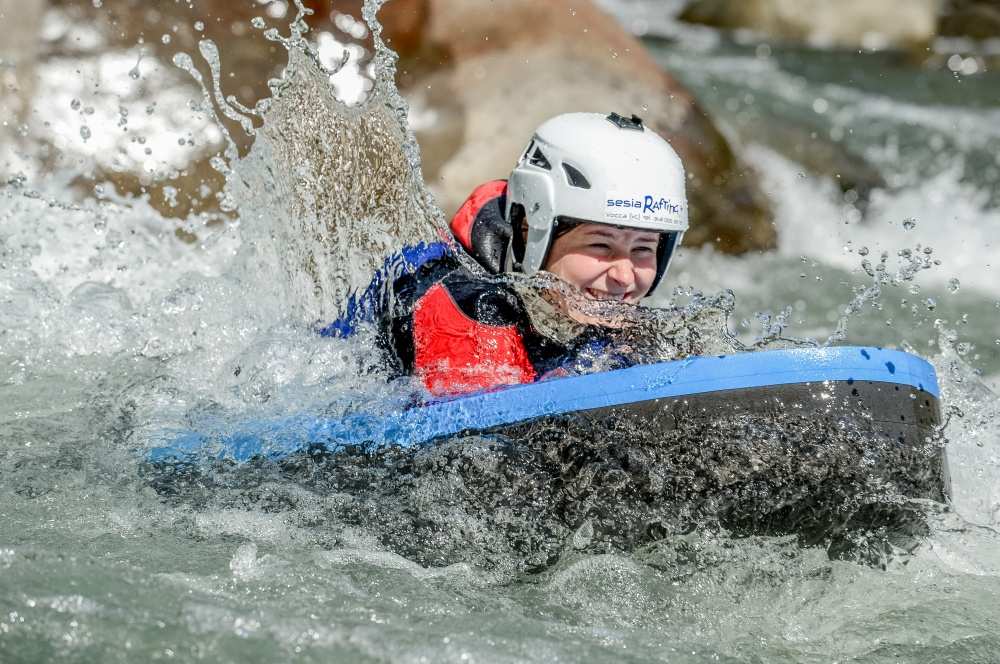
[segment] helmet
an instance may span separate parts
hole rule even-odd
[[[656,276],[646,297],[653,297],[664,277],[674,252],[689,224],[683,164],[668,142],[644,126],[637,116],[626,118],[617,114],[569,113],[549,119],[537,129],[508,181],[506,217],[513,225],[507,268],[531,275],[543,268],[560,223],[584,221],[665,233],[659,244]],[[521,229],[522,219],[527,221],[528,232],[526,239]]]

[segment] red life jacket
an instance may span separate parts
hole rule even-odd
[[[420,377],[428,390],[435,395],[453,395],[503,385],[532,382],[537,376],[517,320],[509,320],[502,316],[479,316],[478,311],[498,311],[479,294],[468,297],[468,289],[461,285],[457,287],[447,277],[434,284],[416,301],[412,315],[413,371]],[[504,225],[502,202],[507,192],[506,180],[487,182],[474,190],[452,219],[450,225],[455,238],[467,252],[493,271],[500,272],[504,240],[495,231]]]

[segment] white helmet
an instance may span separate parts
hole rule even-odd
[[[673,254],[688,227],[688,215],[683,164],[668,142],[643,125],[637,116],[626,118],[614,113],[607,116],[595,113],[568,113],[549,119],[537,129],[508,181],[506,217],[514,225],[508,255],[508,268],[531,275],[543,268],[552,244],[555,227],[563,220],[592,222],[665,233],[658,250],[657,273],[647,297],[651,297],[662,283]],[[528,232],[525,240],[519,224],[523,218],[527,220]]]

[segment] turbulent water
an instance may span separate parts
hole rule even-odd
[[[705,306],[694,292],[736,291],[729,323],[737,341],[696,315],[695,347],[786,344],[795,337],[910,347],[934,362],[942,381],[952,503],[901,504],[857,471],[870,431],[831,431],[818,422],[726,420],[643,439],[633,430],[612,430],[580,440],[559,431],[527,440],[459,439],[417,455],[394,452],[244,469],[215,468],[164,481],[139,462],[161,431],[213,419],[228,421],[298,412],[344,413],[369,402],[404,403],[411,387],[382,381],[365,338],[338,342],[314,335],[313,324],[331,317],[342,294],[364,283],[381,255],[409,240],[434,238],[441,218],[423,189],[402,103],[383,69],[365,104],[346,108],[327,93],[327,73],[300,52],[269,103],[246,115],[257,136],[250,154],[224,162],[234,219],[191,217],[179,235],[147,201],[117,197],[109,187],[82,199],[73,192],[74,169],[10,178],[0,200],[0,661],[345,661],[992,662],[1000,650],[1000,535],[1000,406],[1000,293],[993,255],[1000,219],[995,190],[1000,142],[994,78],[899,67],[885,59],[731,42],[713,31],[679,27],[650,1],[608,4],[628,27],[641,28],[658,58],[691,87],[762,176],[776,206],[782,246],[769,255],[732,258],[706,250],[684,250],[672,274],[684,315]],[[841,542],[833,533],[755,534],[717,497],[757,463],[780,467],[787,444],[810,450],[833,438],[843,445],[793,474],[767,476],[756,486],[778,503],[818,466],[842,468],[857,493],[834,493],[824,507],[840,516],[879,501],[900,508],[920,526],[903,533],[857,529]],[[850,187],[812,172],[786,148],[813,133],[848,147],[868,174]],[[185,119],[194,134],[213,124],[204,107]],[[89,121],[91,141],[121,128]],[[701,477],[669,472],[684,467],[709,468]]]

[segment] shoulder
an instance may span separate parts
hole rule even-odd
[[[524,325],[526,314],[524,304],[509,286],[493,278],[474,275],[468,270],[456,270],[447,275],[440,283],[457,308],[463,315],[476,323],[494,326]]]
[[[489,272],[496,274],[503,271],[505,253],[511,234],[511,230],[506,215],[507,180],[494,180],[481,185],[472,192],[453,217],[450,223],[450,228],[458,243]]]

